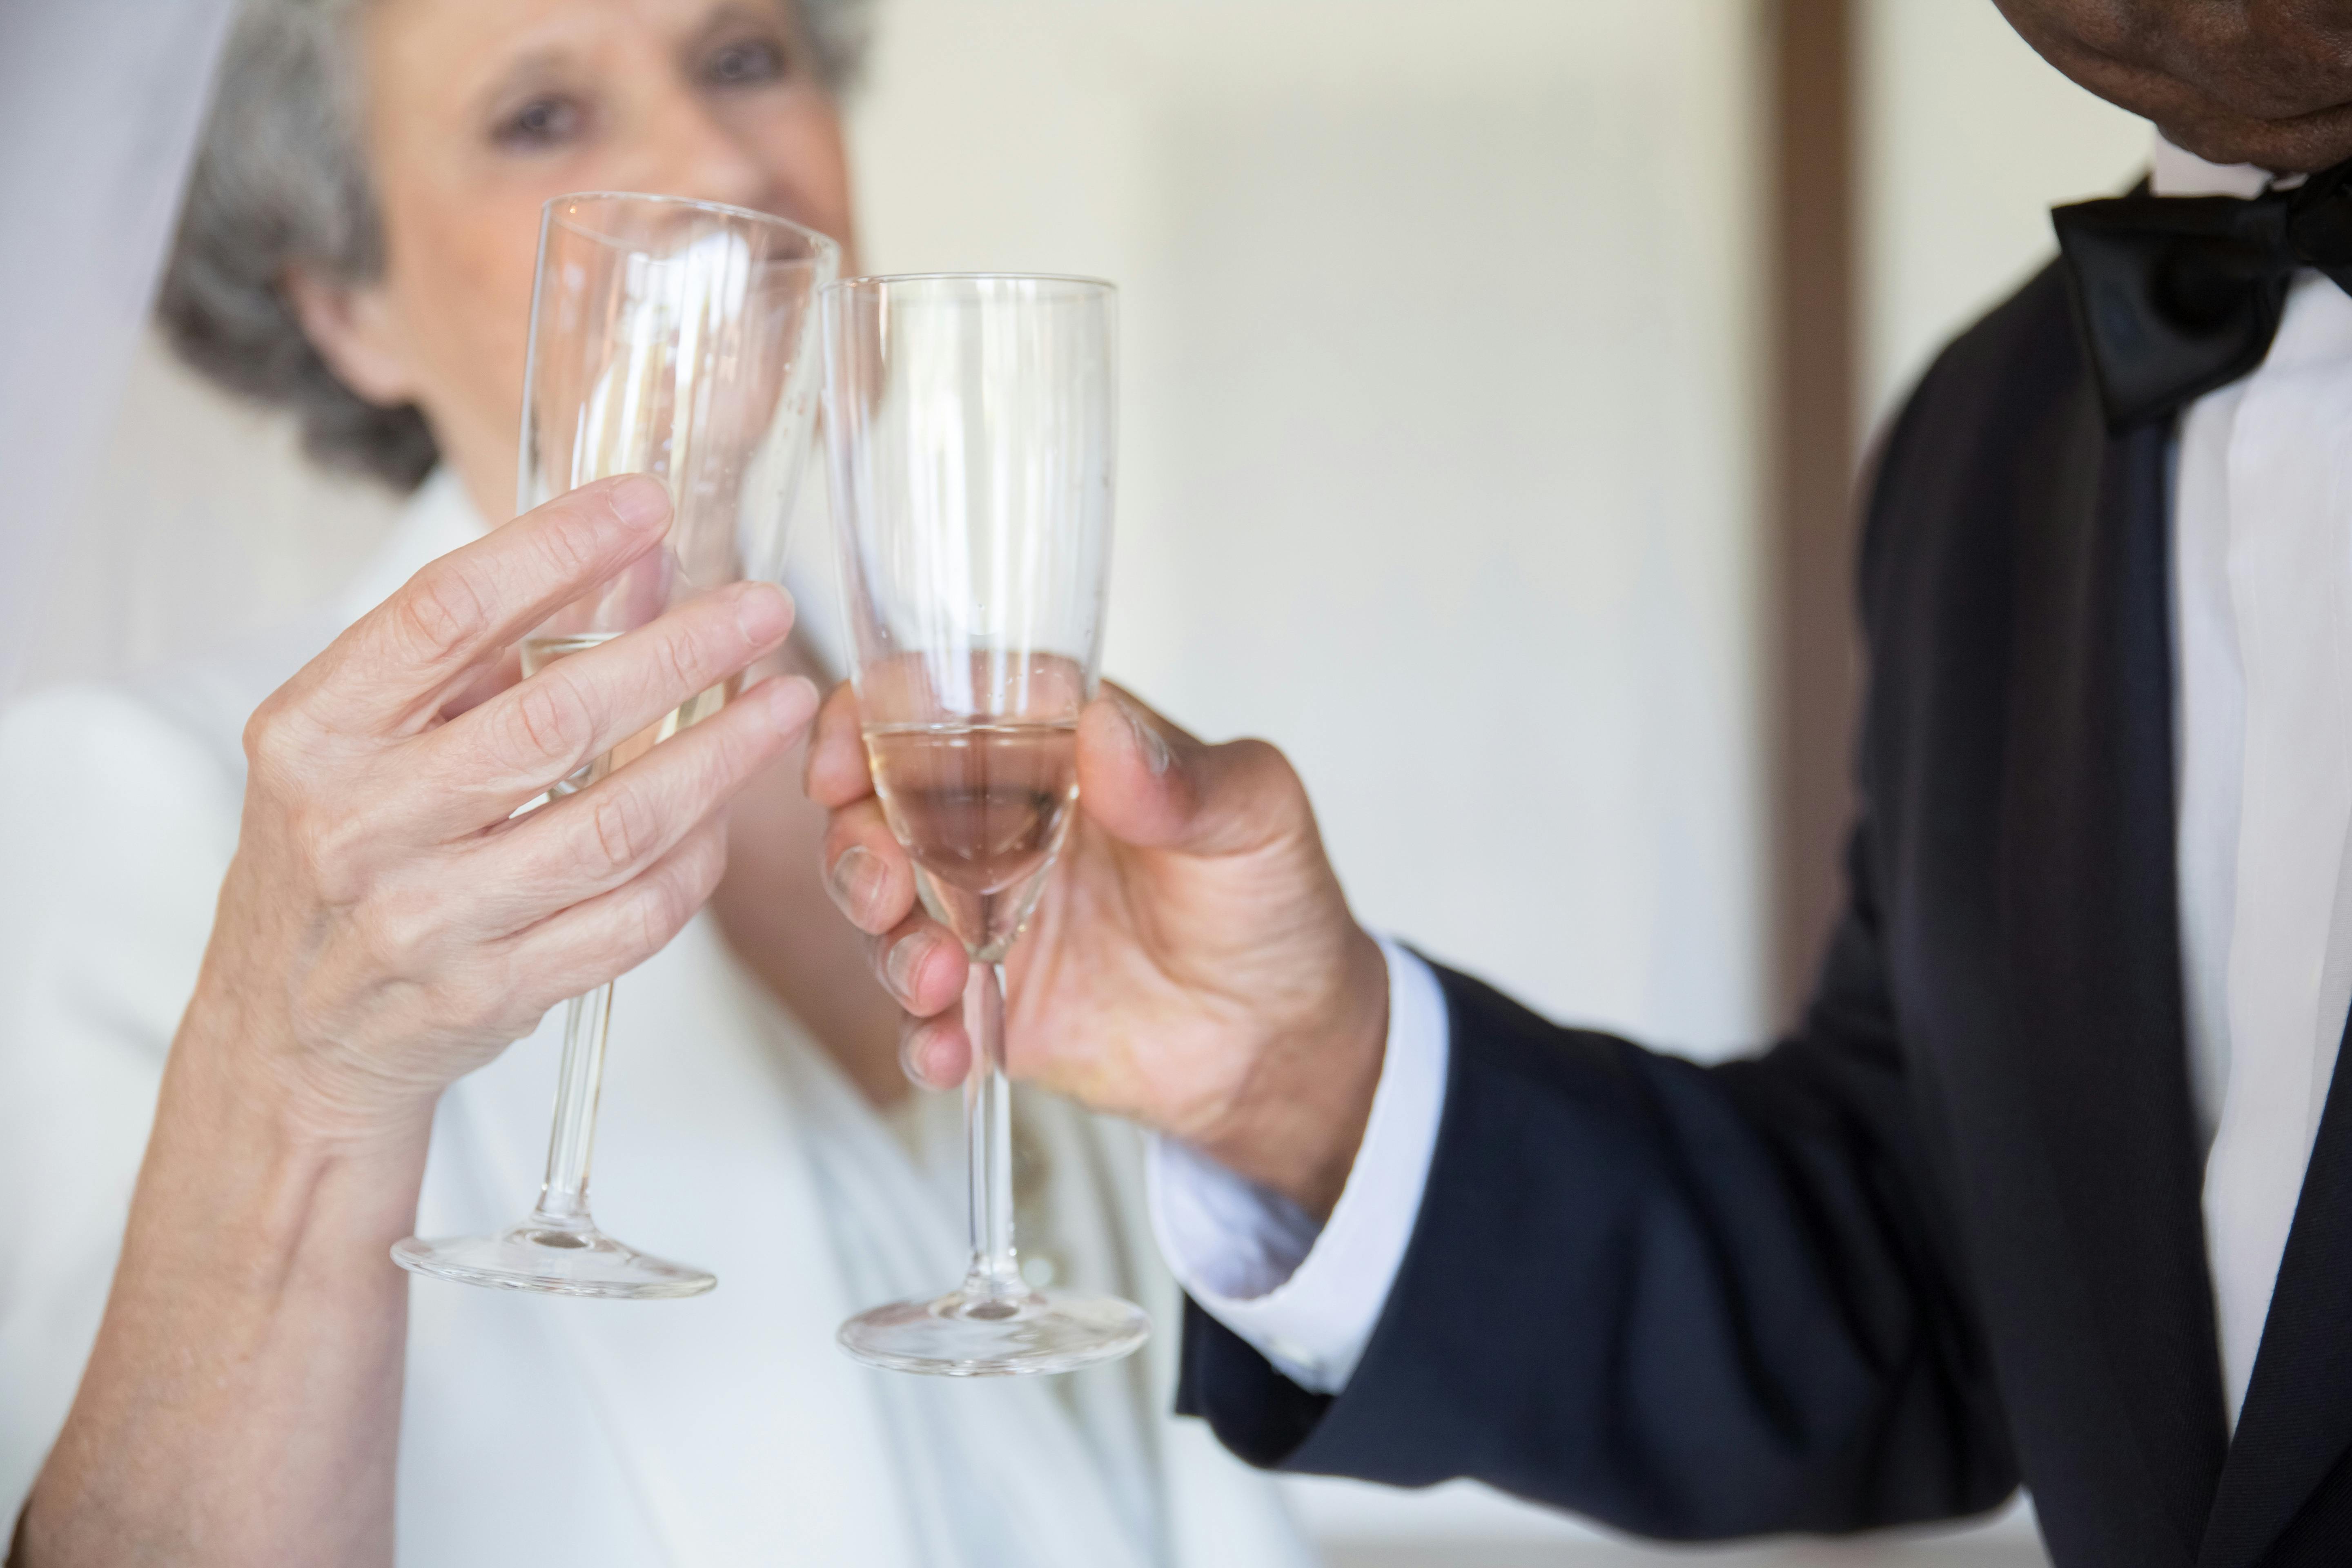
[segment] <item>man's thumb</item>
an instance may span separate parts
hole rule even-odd
[[[1077,745],[1081,809],[1116,839],[1136,846],[1207,856],[1234,854],[1255,849],[1293,829],[1306,808],[1303,789],[1287,762],[1273,745],[1252,739],[1209,746],[1181,730],[1120,689],[1108,685],[1082,716]]]

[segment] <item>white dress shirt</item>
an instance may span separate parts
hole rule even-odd
[[[2178,813],[2176,846],[2189,1080],[2199,1125],[2209,1145],[2203,1205],[2227,1408],[2232,1425],[2242,1403],[2352,999],[2352,296],[2315,272],[2293,282],[2278,337],[2256,372],[2191,404],[2178,425],[2172,500]],[[1410,1241],[1442,1114],[1449,1044],[1444,997],[1422,961],[1385,942],[1392,993],[1387,1061],[1358,1163],[1329,1221],[1319,1229],[1292,1206],[1164,1141],[1151,1153],[1151,1207],[1162,1247],[1192,1298],[1305,1388],[1338,1393],[1362,1355]],[[2263,170],[2210,164],[2158,140],[2150,180],[2156,195],[2253,196],[2270,183]]]

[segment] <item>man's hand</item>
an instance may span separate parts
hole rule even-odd
[[[1205,745],[1115,689],[1087,708],[1078,731],[1079,811],[1045,895],[1009,958],[1008,1068],[1018,1077],[1171,1134],[1318,1215],[1327,1215],[1346,1183],[1378,1083],[1387,1025],[1387,976],[1378,945],[1354,921],[1324,852],[1304,788],[1285,758],[1263,741]],[[833,814],[824,853],[827,884],[850,921],[870,935],[877,973],[908,1016],[903,1054],[910,1075],[933,1086],[954,1082],[969,1064],[969,1045],[957,1013],[967,965],[960,942],[919,908],[913,865],[890,834],[871,783],[855,693],[845,685],[825,704],[809,755],[808,792]]]

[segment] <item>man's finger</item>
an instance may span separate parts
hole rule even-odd
[[[927,915],[918,912],[870,944],[869,951],[877,975],[900,1008],[918,1017],[928,1017],[958,1005],[963,994],[969,965],[964,949],[950,931]]]
[[[1077,745],[1081,809],[1115,838],[1131,845],[1211,857],[1247,853],[1296,830],[1307,808],[1303,786],[1279,750],[1261,741],[1243,740],[1213,746],[1200,742],[1120,689],[1109,685],[1082,715]]]
[[[853,925],[871,935],[888,931],[915,909],[918,896],[912,863],[889,829],[878,802],[871,797],[852,803],[830,815],[822,853],[826,888],[838,907]]]
[[[383,733],[413,732],[431,723],[444,704],[492,654],[656,545],[666,531],[671,510],[666,489],[646,475],[627,475],[593,482],[539,507],[468,545],[434,561],[347,631],[299,678],[331,703],[323,721],[343,730]]]
[[[831,811],[873,795],[873,784],[860,725],[859,707],[854,689],[845,681],[831,693],[819,715],[808,752],[803,784],[809,799]]]
[[[945,1090],[961,1083],[968,1074],[971,1059],[970,1044],[958,1014],[950,1013],[925,1019],[908,1017],[902,1024],[899,1057],[902,1072],[919,1088]]]
[[[474,708],[421,742],[435,787],[425,803],[429,829],[459,834],[496,822],[614,746],[660,722],[670,711],[726,681],[782,641],[793,623],[792,603],[779,587],[747,582],[704,595],[625,636],[559,659],[532,677]],[[809,715],[795,715],[795,731]]]

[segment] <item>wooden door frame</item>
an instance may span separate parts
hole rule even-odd
[[[1842,844],[1852,806],[1850,763],[1860,680],[1853,597],[1855,440],[1859,348],[1855,130],[1855,0],[1768,0],[1767,113],[1769,119],[1769,275],[1764,454],[1770,759],[1769,999],[1775,1019],[1789,1021],[1807,992],[1843,893]]]

